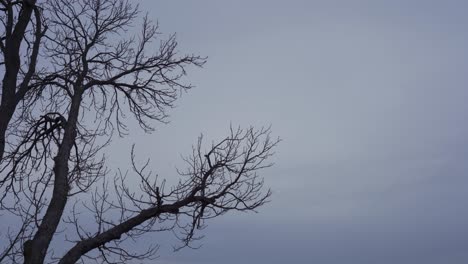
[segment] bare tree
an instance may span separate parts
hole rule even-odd
[[[36,75],[36,65],[38,57],[41,40],[47,28],[43,25],[40,9],[36,5],[36,0],[30,0],[14,1],[10,0],[0,0],[0,50],[3,56],[2,60],[0,64],[3,68],[3,76],[0,106],[0,161],[3,157],[5,149],[7,129],[19,104],[25,100],[29,92],[35,87],[31,83]],[[26,102],[25,107],[22,111],[27,111],[28,105]],[[22,49],[22,45],[27,45],[27,47]]]
[[[24,103],[29,111],[19,114],[17,125],[11,131],[11,149],[2,156],[0,171],[0,211],[14,217],[22,224],[13,226],[5,234],[8,242],[0,256],[0,261],[31,263],[55,262],[62,263],[73,263],[93,260],[108,263],[124,263],[131,259],[148,259],[156,254],[157,244],[142,252],[130,252],[126,246],[126,239],[136,239],[151,232],[172,231],[181,241],[180,247],[191,246],[193,241],[199,238],[194,232],[204,226],[204,221],[230,211],[252,211],[265,203],[271,192],[263,188],[263,180],[256,172],[272,165],[266,162],[279,140],[270,138],[270,128],[231,128],[229,136],[204,148],[201,136],[186,160],[187,168],[178,172],[182,180],[172,187],[166,187],[166,182],[149,171],[148,162],[139,167],[132,149],[132,171],[140,180],[140,189],[137,193],[126,182],[128,172],[120,172],[112,180],[102,150],[115,132],[124,137],[128,132],[126,122],[136,122],[145,132],[152,132],[155,122],[167,122],[167,111],[182,92],[193,87],[184,83],[183,79],[189,66],[201,67],[206,59],[195,55],[178,55],[175,35],[162,39],[157,26],[146,16],[142,17],[140,26],[135,25],[141,12],[126,0],[50,0],[38,8],[34,1],[0,1],[5,5],[21,9],[19,18],[27,7],[37,11],[37,21],[33,24],[36,48],[29,52],[31,58],[43,60],[41,71],[30,70],[34,77],[34,82],[30,82],[25,74],[23,80],[32,97],[16,97],[15,104]],[[57,254],[51,247],[52,239],[65,239],[72,244],[66,252]],[[82,224],[81,212],[94,215],[95,229]],[[10,105],[13,97],[3,97],[8,92],[4,82],[2,92],[2,107]],[[41,11],[47,19],[48,31],[41,29]],[[58,233],[59,224],[68,230],[66,239]],[[4,58],[11,54],[5,48]],[[137,27],[139,34],[131,34]],[[30,60],[29,65],[37,64]]]

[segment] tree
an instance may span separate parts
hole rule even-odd
[[[170,188],[148,169],[148,161],[140,167],[131,149],[132,172],[140,181],[140,190],[136,193],[127,183],[127,172],[120,172],[113,178],[106,166],[103,150],[108,144],[114,132],[121,136],[128,136],[127,122],[136,122],[145,132],[152,132],[155,122],[167,122],[167,111],[182,92],[192,88],[183,81],[188,66],[202,67],[206,58],[194,55],[178,56],[175,35],[161,40],[158,28],[147,16],[142,16],[139,34],[131,36],[128,29],[134,29],[141,12],[126,0],[53,0],[38,4],[34,1],[0,1],[4,14],[1,18],[5,29],[2,45],[5,72],[2,93],[0,134],[8,143],[8,148],[3,144],[0,172],[0,210],[22,223],[10,227],[5,234],[7,243],[0,256],[0,262],[42,263],[46,262],[73,263],[90,259],[100,262],[112,263],[153,257],[158,245],[143,252],[130,252],[125,247],[125,241],[156,231],[172,230],[181,241],[180,247],[191,246],[193,241],[199,239],[194,232],[204,226],[204,221],[231,211],[252,211],[265,203],[271,194],[257,172],[272,165],[267,162],[279,140],[270,138],[270,128],[231,128],[228,137],[205,148],[201,136],[191,154],[185,158],[187,169],[178,171],[181,178],[178,184]],[[61,255],[56,255],[51,248],[52,239],[66,239],[72,243],[69,249]],[[83,211],[93,214],[96,221],[95,230],[81,224]],[[61,236],[58,230],[59,224],[75,232],[75,238]],[[28,61],[22,65],[18,59],[23,52]]]
[[[0,64],[3,68],[4,72],[2,84],[0,107],[0,161],[3,157],[6,143],[5,139],[8,126],[12,120],[15,111],[20,103],[28,100],[27,95],[35,85],[31,83],[35,77],[36,69],[36,65],[39,53],[40,42],[46,30],[43,26],[43,22],[40,15],[40,11],[36,4],[36,0],[26,0],[20,1],[0,0],[1,9],[0,22],[3,27],[0,37],[0,50],[3,56],[3,60]],[[25,51],[21,52],[21,46],[25,41],[28,45]],[[24,103],[22,111],[28,112],[28,103]],[[26,63],[21,61],[21,55],[26,59]]]

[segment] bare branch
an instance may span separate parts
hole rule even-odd
[[[149,170],[149,160],[141,166],[131,150],[132,173],[140,180],[139,191],[125,181],[129,171],[121,171],[112,179],[106,163],[105,147],[109,145],[115,131],[120,136],[126,136],[128,131],[126,118],[132,118],[146,133],[153,132],[155,124],[167,122],[167,112],[183,92],[193,87],[184,80],[188,68],[204,66],[206,58],[191,54],[180,55],[175,34],[164,37],[159,31],[159,26],[144,15],[140,21],[139,7],[126,0],[50,0],[37,5],[35,0],[12,1],[0,0],[0,50],[3,56],[0,65],[5,71],[1,93],[0,118],[0,212],[7,214],[22,224],[2,234],[6,244],[1,244],[0,260],[15,263],[42,263],[46,262],[71,263],[92,260],[105,263],[123,263],[155,257],[159,246],[155,243],[140,251],[134,252],[127,249],[126,245],[154,232],[172,231],[181,242],[175,249],[186,247],[196,248],[195,241],[201,238],[197,231],[204,228],[206,221],[231,211],[254,211],[267,202],[271,194],[258,172],[272,165],[268,160],[279,140],[270,138],[270,128],[231,128],[227,137],[206,147],[201,136],[189,157],[184,158],[187,168],[177,171],[181,180],[171,187],[160,177]],[[61,239],[73,244],[66,252],[55,253],[51,248],[52,239]],[[84,223],[83,218],[94,216],[94,224]],[[59,224],[64,224],[64,233],[60,234]]]

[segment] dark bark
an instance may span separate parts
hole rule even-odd
[[[2,83],[2,96],[0,106],[0,162],[4,156],[6,140],[6,133],[10,122],[15,112],[17,105],[23,98],[29,87],[30,80],[35,71],[36,63],[39,50],[40,39],[43,35],[42,28],[42,24],[39,11],[35,5],[36,0],[23,0],[16,24],[14,24],[13,4],[10,2],[5,8],[8,17],[5,30],[4,44],[2,41],[1,49],[4,56],[4,60],[5,72]],[[21,63],[20,54],[21,43],[24,41],[26,30],[31,20],[33,12],[36,14],[36,24],[35,41],[33,45],[33,50],[30,57],[31,61],[25,77],[18,86],[18,77]]]
[[[68,180],[69,166],[68,164],[70,156],[77,134],[76,128],[80,107],[82,95],[82,91],[77,91],[73,98],[70,106],[70,110],[67,122],[65,126],[65,130],[63,139],[59,147],[58,152],[54,160],[54,182],[52,198],[45,215],[31,243],[31,248],[33,249],[30,253],[29,259],[25,257],[25,264],[39,264],[43,263],[47,253],[50,244],[62,217],[68,198],[69,186]]]
[[[84,255],[90,251],[99,247],[111,241],[116,240],[121,238],[121,236],[152,218],[156,218],[160,215],[165,213],[176,214],[178,213],[180,208],[194,202],[199,202],[202,200],[206,200],[202,197],[190,197],[173,204],[150,208],[142,211],[137,215],[110,229],[93,237],[79,242],[64,255],[59,262],[59,264],[74,264]]]
[[[0,162],[3,158],[5,149],[6,139],[6,134],[8,127],[9,124],[14,113],[14,111],[16,107],[16,105],[12,105],[8,103],[8,100],[4,100],[6,101],[0,105]],[[5,96],[1,95],[3,96],[1,97],[7,97]]]

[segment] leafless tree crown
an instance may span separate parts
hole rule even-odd
[[[128,135],[128,122],[135,122],[146,132],[152,132],[155,122],[167,122],[167,111],[182,92],[191,88],[184,80],[187,67],[201,67],[206,59],[196,55],[179,55],[175,35],[164,37],[159,31],[158,25],[139,12],[138,7],[125,0],[54,0],[39,2],[32,0],[0,0],[0,50],[2,54],[0,65],[3,75],[0,110],[0,214],[16,221],[1,233],[0,263],[69,263],[84,262],[125,263],[132,259],[152,259],[158,248],[158,242],[141,252],[132,252],[127,249],[127,240],[134,240],[151,232],[172,231],[181,242],[176,248],[193,247],[193,241],[199,239],[195,231],[204,227],[205,221],[230,211],[254,211],[266,202],[271,194],[258,174],[259,170],[271,166],[268,160],[279,140],[270,137],[270,128],[231,128],[227,137],[206,147],[201,136],[191,154],[185,158],[186,168],[178,171],[180,182],[172,187],[149,170],[149,163],[138,162],[132,149],[131,154],[132,168],[129,173],[120,171],[113,177],[107,167],[102,149],[108,145],[113,134]],[[51,246],[53,240],[64,239],[69,248],[64,252],[55,252]],[[128,185],[127,175],[140,180],[140,190],[135,190]],[[93,215],[94,225],[86,220]]]

